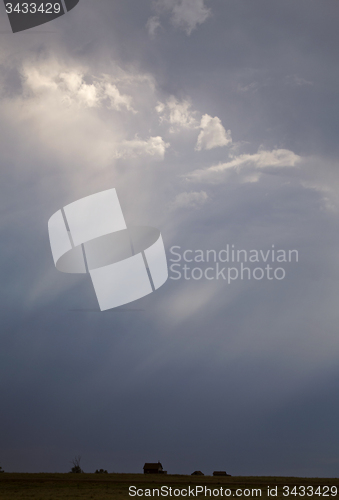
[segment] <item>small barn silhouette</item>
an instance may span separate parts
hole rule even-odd
[[[167,474],[167,471],[164,471],[163,468],[162,464],[159,462],[157,463],[145,463],[143,468],[144,472],[144,474]]]

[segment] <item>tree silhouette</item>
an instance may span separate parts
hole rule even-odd
[[[70,472],[73,473],[81,473],[85,472],[81,469],[80,464],[81,460],[81,456],[79,455],[80,456],[75,456],[73,460],[70,462],[73,466]]]

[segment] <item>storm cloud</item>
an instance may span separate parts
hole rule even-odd
[[[3,433],[0,461],[5,471],[68,471],[72,457],[82,455],[82,468],[89,472],[101,467],[116,472],[142,472],[143,462],[160,460],[169,473],[223,470],[235,475],[337,476],[339,457],[335,445],[339,407],[337,393],[339,343],[338,338],[339,242],[338,105],[337,25],[338,5],[329,1],[209,0],[126,0],[122,2],[82,0],[72,12],[38,28],[12,35],[4,6],[0,5],[0,39],[1,248],[0,257],[1,287],[0,422]],[[284,280],[240,279],[229,284],[224,279],[176,279],[171,269],[169,281],[155,293],[126,306],[100,313],[89,277],[61,274],[54,267],[48,239],[47,221],[54,212],[77,199],[115,187],[128,225],[151,225],[161,229],[170,266],[174,265],[171,249],[220,251],[233,244],[235,249],[266,251],[272,248],[298,251],[298,262],[280,264],[287,271]],[[191,269],[201,264],[182,260]]]

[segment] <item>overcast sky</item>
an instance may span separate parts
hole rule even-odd
[[[82,0],[69,14],[30,31],[12,34],[4,5],[0,3],[1,299],[0,357],[1,431],[0,465],[7,471],[68,472],[73,456],[82,455],[82,468],[89,473],[100,467],[112,472],[141,472],[144,462],[160,461],[169,473],[222,470],[234,475],[338,476],[339,366],[339,254],[338,27],[339,3],[328,0]],[[54,268],[46,224],[53,213],[74,200],[115,187],[128,225],[151,225],[161,230],[169,260],[173,246],[194,250],[225,249],[227,244],[243,250],[297,249],[299,262],[283,263],[285,279],[201,280],[170,279],[157,292],[131,304],[101,313],[89,277],[60,273]]]

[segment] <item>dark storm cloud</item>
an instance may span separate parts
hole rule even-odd
[[[81,453],[83,468],[89,472],[101,467],[119,472],[141,472],[144,461],[161,460],[168,472],[212,471],[221,467],[234,474],[336,475],[338,457],[333,447],[338,409],[336,395],[338,346],[337,327],[338,253],[336,87],[337,5],[329,2],[205,1],[212,14],[188,33],[187,22],[173,17],[180,2],[82,1],[76,9],[47,26],[51,33],[1,34],[1,149],[2,153],[1,228],[1,386],[3,438],[1,464],[5,470],[66,471],[73,456]],[[160,291],[120,310],[99,313],[91,283],[86,278],[60,274],[54,269],[48,241],[47,220],[57,209],[81,197],[116,186],[127,221],[161,227],[167,250],[173,245],[194,249],[223,248],[229,243],[245,249],[278,247],[299,250],[300,261],[287,269],[287,279],[278,283],[169,281]],[[301,158],[300,165],[260,168],[252,156],[245,168],[228,170],[216,183],[187,180],[190,173],[249,155],[283,149]],[[202,151],[195,150],[204,114],[219,118],[226,131],[231,129],[233,144]],[[154,16],[160,25],[150,37],[147,22]],[[6,30],[7,18],[1,16],[1,30]],[[154,109],[160,102],[166,108],[163,113]],[[177,101],[170,113],[171,94]]]

